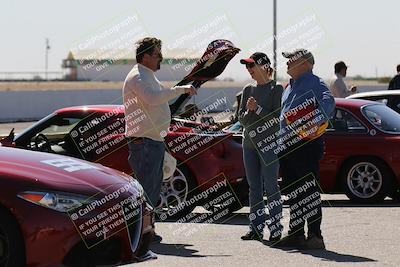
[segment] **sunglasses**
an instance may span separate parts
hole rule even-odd
[[[246,66],[247,70],[248,69],[255,67],[256,64],[254,63],[247,63]]]

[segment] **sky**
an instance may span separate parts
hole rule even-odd
[[[242,50],[231,62],[221,77],[230,77],[236,80],[244,80],[249,78],[245,68],[239,64],[239,59],[247,57],[253,52],[258,51],[264,52],[272,59],[272,44],[273,0],[254,1],[202,0],[195,1],[187,0],[152,1],[140,0],[136,1],[74,0],[63,1],[45,0],[13,0],[2,2],[0,13],[1,55],[0,72],[19,71],[43,71],[45,67],[45,39],[50,38],[49,71],[60,71],[62,59],[66,58],[69,51],[89,49],[105,53],[103,48],[114,50],[121,47],[133,49],[131,44],[142,36],[154,36],[163,40],[163,53],[172,48],[178,48],[189,53],[202,53],[211,39],[225,38],[230,40]],[[381,76],[391,76],[395,74],[395,66],[400,63],[400,28],[398,24],[398,13],[400,9],[400,1],[396,0],[373,1],[369,0],[291,0],[277,0],[278,42],[278,76],[286,78],[285,60],[281,55],[281,51],[304,47],[312,51],[316,62],[314,72],[323,78],[332,77],[334,63],[342,59],[349,65],[348,76],[360,75],[370,77]]]

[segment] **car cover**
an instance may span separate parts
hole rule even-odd
[[[177,85],[183,85],[192,84],[195,88],[199,88],[203,84],[208,81],[215,78],[221,74],[224,70],[229,62],[240,50],[239,48],[235,47],[233,43],[228,40],[221,39],[212,41],[208,46],[206,50],[202,57],[198,60],[195,66],[189,74],[180,81]],[[179,109],[183,105],[187,102],[190,98],[188,94],[183,94],[172,104],[170,106],[171,111],[171,115],[174,115]]]

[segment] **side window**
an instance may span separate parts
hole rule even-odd
[[[41,131],[37,133],[39,134],[43,134],[50,140],[51,140],[53,136],[60,136],[63,138],[80,120],[79,118],[66,118],[56,117],[53,122]]]
[[[61,154],[65,154],[61,150],[64,143],[65,138],[74,127],[78,124],[81,119],[79,118],[72,118],[56,116],[50,120],[49,123],[40,130],[33,136],[30,139],[28,145],[31,149],[35,150],[51,152],[58,152]]]
[[[367,131],[366,127],[353,115],[347,111],[337,108],[334,113],[335,114],[330,118],[329,132],[342,133],[366,133]]]
[[[89,160],[94,160],[111,152],[119,146],[124,138],[125,127],[124,118],[113,116],[109,118],[105,118],[104,116],[91,116],[81,122],[72,129],[70,136],[71,137],[70,146],[74,146],[75,148],[82,158]]]

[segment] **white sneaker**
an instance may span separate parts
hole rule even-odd
[[[140,263],[141,262],[149,260],[156,259],[158,258],[157,254],[156,254],[150,250],[149,250],[143,255],[138,257],[137,259]]]

